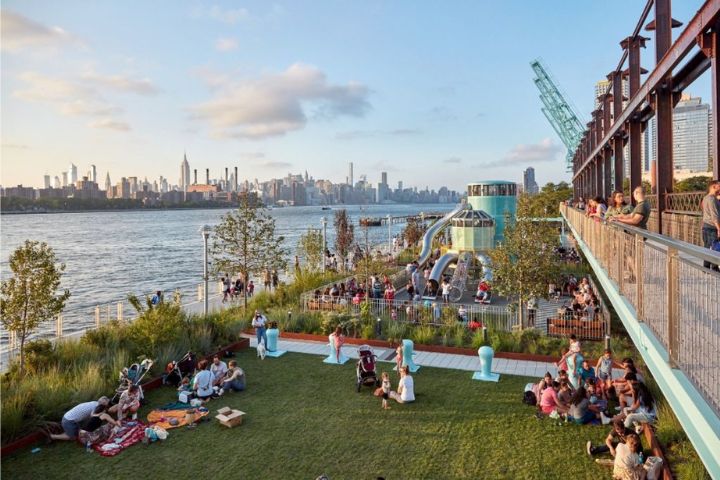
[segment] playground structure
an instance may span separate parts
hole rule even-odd
[[[449,280],[450,286],[449,299],[454,302],[460,301],[465,291],[469,273],[475,260],[482,266],[482,278],[489,283],[492,279],[492,270],[486,252],[502,240],[506,219],[515,217],[517,200],[516,195],[516,186],[514,182],[493,180],[472,183],[468,185],[468,203],[460,205],[428,228],[422,240],[422,247],[418,262],[420,268],[431,264],[433,257],[433,242],[438,238],[444,239],[441,248],[435,250],[435,258],[423,296],[427,300],[436,299],[440,291],[440,284],[445,276],[448,268],[454,267],[452,276]],[[443,254],[438,256],[437,252],[445,250]]]

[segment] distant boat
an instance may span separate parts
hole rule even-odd
[[[324,206],[320,209],[325,210],[331,210],[331,207],[327,206]]]
[[[373,217],[363,217],[361,218],[360,218],[359,222],[361,226],[381,226],[382,224],[382,220],[381,218]]]

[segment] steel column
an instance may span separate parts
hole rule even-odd
[[[614,138],[613,143],[614,165],[614,190],[622,190],[624,174],[624,154],[623,150],[624,144],[622,130]],[[621,116],[623,105],[622,75],[614,72],[610,76],[613,92],[613,116],[615,122]]]
[[[665,208],[665,194],[673,192],[673,161],[672,142],[673,130],[672,126],[673,110],[672,75],[672,70],[669,70],[655,94],[656,102],[657,145],[656,180],[658,219],[658,233],[662,233],[662,215]],[[656,64],[660,63],[672,44],[672,25],[670,0],[655,0],[655,36]]]
[[[631,119],[629,131],[630,149],[630,191],[642,184],[641,178],[642,172],[641,144],[642,138],[642,126],[639,121]],[[646,37],[637,37],[635,38],[629,38],[624,41],[624,46],[628,49],[629,67],[628,71],[630,96],[632,98],[640,90],[641,74],[642,70],[640,64],[640,48],[644,48]]]
[[[699,36],[698,41],[699,45],[703,52],[711,61],[710,69],[711,79],[711,123],[710,130],[712,134],[710,155],[712,160],[712,170],[714,179],[720,178],[720,69],[720,29],[720,19],[712,29],[712,30]]]
[[[606,145],[607,148],[603,151],[604,162],[603,167],[603,198],[607,199],[610,193],[612,177],[612,168],[611,164],[612,160],[612,152],[610,145]],[[612,97],[610,94],[606,94],[603,100],[603,135],[610,130],[611,118],[611,105]]]

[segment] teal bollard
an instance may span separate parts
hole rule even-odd
[[[413,358],[414,354],[414,344],[412,340],[407,339],[402,340],[403,349],[403,356],[402,365],[403,367],[407,366],[412,374],[419,370],[420,366],[416,365]]]
[[[276,328],[269,328],[266,332],[267,343],[266,348],[266,356],[274,358],[278,358],[286,353],[286,351],[278,349],[277,344],[278,344],[279,330]]]
[[[492,362],[494,356],[494,352],[492,348],[488,346],[483,346],[478,349],[478,354],[480,361],[480,371],[475,372],[472,378],[475,380],[498,382],[500,374],[491,372]]]
[[[337,353],[335,345],[335,335],[330,333],[329,337],[329,341],[328,345],[329,349],[329,353],[328,357],[323,360],[324,363],[333,364],[342,364],[346,363],[349,359],[344,354],[340,353],[340,358],[337,358]]]

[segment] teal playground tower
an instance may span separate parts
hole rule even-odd
[[[503,239],[507,215],[512,219],[516,217],[517,195],[517,187],[515,183],[508,181],[488,180],[468,184],[468,204],[475,210],[482,210],[494,218],[495,222],[495,242],[497,243]]]

